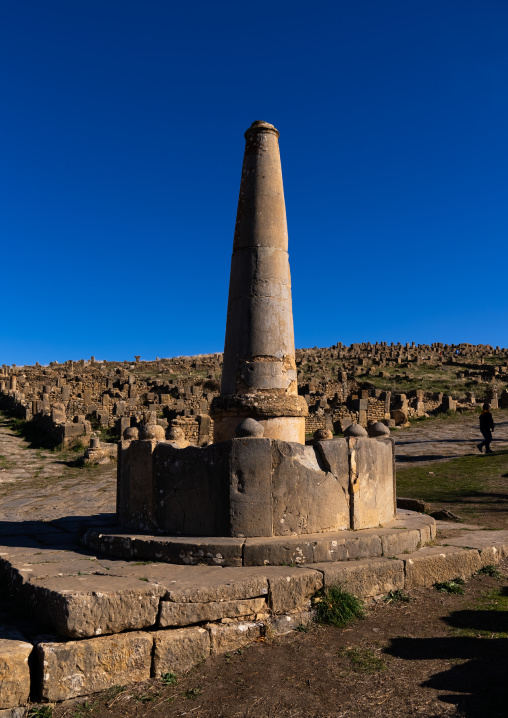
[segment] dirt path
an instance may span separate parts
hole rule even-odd
[[[74,466],[77,454],[29,448],[29,444],[11,430],[7,419],[0,415],[0,521],[38,521],[45,522],[66,517],[90,517],[102,514],[110,515],[115,511],[116,493],[116,463],[106,466],[87,468]]]
[[[432,419],[413,426],[407,429],[396,430],[393,434],[396,444],[396,462],[402,466],[420,465],[442,461],[455,457],[478,453],[477,445],[482,439],[478,426],[478,416],[465,415],[443,419]],[[508,448],[508,410],[500,410],[493,412],[496,427],[493,435],[494,439],[491,447],[494,451]]]

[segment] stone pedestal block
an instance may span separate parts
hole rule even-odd
[[[325,532],[376,527],[392,520],[395,514],[395,488],[393,456],[393,442],[389,439],[354,437],[317,441],[311,446],[265,438],[244,437],[203,447],[187,447],[180,450],[173,442],[137,441],[120,443],[118,478],[118,512],[121,523],[130,529],[146,531],[150,527],[157,532],[179,536],[214,536],[244,538],[285,536],[290,537]]]
[[[0,639],[0,710],[24,705],[28,700],[30,691],[30,676],[28,660],[33,648],[32,644],[18,640]]]

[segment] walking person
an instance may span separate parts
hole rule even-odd
[[[492,453],[494,452],[490,449],[490,444],[493,438],[491,433],[494,429],[494,424],[492,415],[490,411],[490,404],[485,403],[480,417],[480,430],[485,440],[477,445],[478,450],[482,453],[483,448],[485,445],[485,454]]]

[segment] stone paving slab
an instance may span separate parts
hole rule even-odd
[[[154,651],[152,675],[157,677],[170,672],[177,674],[185,673],[210,655],[210,632],[200,627],[193,627],[167,631],[156,631],[152,634],[154,641]]]
[[[43,579],[56,577],[84,575],[89,574],[106,574],[106,570],[102,568],[97,561],[82,557],[82,560],[68,560],[41,562],[13,561],[8,572],[13,589],[17,591],[22,590],[24,585],[28,582],[39,581]]]
[[[504,531],[481,531],[470,531],[464,535],[445,539],[445,544],[451,546],[466,548],[478,549],[482,565],[496,564],[508,556],[508,530]]]
[[[392,591],[405,588],[404,561],[379,558],[372,559],[363,559],[356,561],[346,561],[327,564],[313,564],[313,568],[322,572],[325,589],[339,585],[345,590],[359,597],[364,598],[388,593]]]
[[[405,573],[404,588],[409,589],[420,586],[432,586],[437,582],[447,581],[457,577],[465,579],[480,569],[482,565],[478,551],[464,549],[456,547],[435,546],[433,547],[424,547],[417,552],[407,555],[401,555],[396,558],[403,560]]]
[[[33,648],[31,644],[24,641],[4,639],[0,638],[0,709],[4,709],[16,707],[27,702],[30,691],[30,674],[28,660]]]
[[[445,521],[441,520],[436,520],[436,529],[441,532],[454,530],[455,531],[477,531],[482,529],[483,527],[479,525],[460,522]]]
[[[39,616],[61,635],[73,638],[79,638],[139,629],[155,625],[159,608],[159,600],[165,593],[165,589],[156,584],[134,578],[99,575],[87,575],[83,576],[63,576],[27,581],[23,586],[23,595],[29,603],[35,607]]]
[[[151,672],[153,639],[150,634],[142,632],[132,632],[118,635],[95,638],[84,641],[70,641],[63,643],[42,642],[36,648],[39,666],[40,694],[42,700],[53,702],[98,692],[114,686],[140,682],[149,678]]]
[[[190,626],[189,625],[220,620],[224,618],[241,618],[248,616],[268,613],[268,607],[265,598],[256,598],[243,600],[200,603],[177,603],[161,600],[159,619],[158,623],[161,628]]]

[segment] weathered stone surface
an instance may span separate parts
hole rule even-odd
[[[143,628],[155,625],[160,597],[167,592],[163,587],[137,578],[95,575],[90,576],[56,577],[27,583],[23,589],[40,616],[53,626],[60,635],[77,638]]]
[[[16,707],[0,710],[0,718],[25,718],[26,714],[26,706],[20,706]]]
[[[374,527],[393,520],[395,513],[395,485],[393,465],[393,446],[391,440],[379,440],[359,437],[349,439],[351,475],[351,527],[355,530]]]
[[[177,603],[169,601],[161,601],[159,623],[160,627],[185,626],[197,623],[219,620],[223,618],[238,618],[266,612],[267,608],[266,600],[262,598],[256,598],[243,600],[201,603]]]
[[[272,441],[272,490],[273,534],[283,536],[296,534],[300,535],[318,532],[342,530],[349,527],[349,512],[348,493],[340,479],[329,471],[324,471],[319,462],[320,455],[313,446],[304,446],[294,442]]]
[[[350,423],[343,431],[345,437],[367,437],[367,432],[365,428],[359,424],[355,423]]]
[[[153,530],[157,524],[155,501],[156,487],[156,478],[154,468],[153,453],[157,445],[156,440],[147,440],[131,442],[127,450],[129,454],[128,462],[129,472],[127,479],[129,484],[128,489],[125,493],[118,491],[118,497],[129,496],[129,524],[138,530],[145,531]],[[121,508],[122,515],[126,517],[127,513]]]
[[[155,510],[157,525],[161,531],[184,536],[230,536],[228,508],[229,473],[231,446],[230,441],[201,448],[190,446],[181,450],[168,442],[159,442],[154,453],[154,472],[157,484]],[[144,478],[141,472],[134,480],[143,485]],[[134,442],[131,446],[131,453],[136,445]]]
[[[382,555],[383,547],[381,536],[381,532],[373,529],[359,532],[347,531],[299,536],[247,539],[244,548],[244,561],[246,565],[267,566],[287,565],[292,564],[300,565],[318,562],[343,560]]]
[[[405,566],[405,588],[411,588],[417,586],[432,586],[435,582],[446,581],[458,577],[465,578],[476,572],[481,566],[480,554],[475,550],[466,550],[454,547],[436,546],[438,547],[424,547],[417,552],[409,555],[399,555],[397,558],[403,561]]]
[[[367,432],[370,437],[385,437],[385,438],[390,436],[390,429],[383,423],[378,421],[368,426]]]
[[[36,649],[39,663],[40,689],[40,699],[53,702],[59,701],[104,690],[113,686],[134,683],[148,679],[150,675],[153,640],[152,635],[142,632],[132,632],[118,635],[61,643],[40,643]]]
[[[425,502],[421,500],[410,498],[397,497],[397,508],[403,509],[407,509],[418,512],[425,513],[430,513],[431,507],[430,503]]]
[[[96,551],[102,551],[107,554],[116,556],[129,560],[151,560],[190,565],[205,564],[212,566],[242,566],[242,549],[244,540],[240,538],[225,537],[215,538],[188,538],[184,537],[172,538],[153,536],[134,535],[123,533],[107,533],[93,529],[86,532],[81,540],[84,545]]]
[[[245,541],[243,558],[245,565],[254,566],[283,565],[307,563],[312,563],[314,559],[315,539],[315,534],[310,537],[292,536],[286,537],[250,538]]]
[[[0,709],[6,709],[25,704],[28,700],[30,691],[30,676],[28,660],[33,648],[32,644],[22,641],[0,638]]]
[[[158,677],[164,673],[173,672],[177,674],[185,673],[210,655],[210,638],[209,631],[199,627],[170,630],[156,631],[152,634],[154,639],[153,676]]]
[[[238,438],[243,438],[247,437],[256,438],[262,438],[264,433],[263,425],[251,418],[247,418],[242,421],[238,424],[236,428],[235,435]]]
[[[463,535],[456,537],[446,539],[446,544],[458,547],[475,549],[480,552],[481,565],[496,564],[508,556],[508,531],[469,531]]]
[[[268,586],[267,573],[265,569],[256,567],[213,569],[206,567],[188,567],[189,573],[180,577],[174,584],[168,587],[167,599],[176,602],[188,602],[199,603],[241,600],[252,598],[268,596]]]
[[[271,616],[269,624],[271,631],[275,634],[284,634],[296,629],[300,626],[307,626],[311,624],[314,619],[315,613],[314,609],[286,614],[278,614]]]
[[[401,529],[399,530],[379,530],[379,535],[381,539],[383,556],[390,557],[405,551],[415,551],[421,543],[421,533],[419,529]]]
[[[18,561],[13,561],[8,574],[13,589],[18,590],[28,581],[38,580],[51,577],[79,575],[90,575],[100,573],[106,573],[97,560],[90,560],[85,557],[81,560],[43,561],[35,561],[39,556],[32,556],[30,560]]]
[[[410,510],[402,509],[398,509],[394,521],[389,524],[391,528],[406,529],[417,529],[420,531],[422,544],[435,539],[437,531],[437,527],[436,520],[431,516]]]
[[[304,442],[307,405],[298,395],[295,357],[287,228],[281,167],[278,143],[278,131],[268,123],[257,121],[245,132],[246,142],[232,258],[220,402],[216,400],[212,406],[214,421],[214,441],[223,441],[233,436],[237,424],[245,417],[259,417],[249,411],[248,403],[237,408],[237,420],[234,413],[224,416],[227,411],[227,396],[253,397],[256,403],[261,403],[273,392],[273,398],[293,399],[296,406],[300,402],[301,417],[276,408],[262,421],[265,437]]]
[[[209,624],[205,627],[209,630],[211,654],[219,654],[235,650],[244,646],[260,637],[265,632],[264,624],[259,622],[246,622],[236,623],[224,624]]]
[[[322,587],[323,581],[321,573],[310,568],[266,567],[266,573],[269,584],[269,605],[274,613],[284,613],[304,606],[313,594]]]
[[[324,588],[339,585],[349,592],[359,597],[367,597],[387,593],[392,590],[402,589],[404,585],[404,565],[402,561],[379,558],[361,559],[357,561],[316,564],[312,567],[323,572]]]
[[[236,536],[273,536],[272,497],[272,443],[270,439],[260,438],[239,439],[232,441],[230,477],[230,519],[231,535]]]
[[[365,530],[361,532],[346,531],[333,534],[328,537],[324,536],[314,545],[314,563],[325,561],[355,560],[364,557],[381,556],[383,551],[381,538],[379,533],[374,530]]]
[[[348,494],[349,490],[349,477],[348,442],[343,438],[335,438],[331,440],[315,442],[315,447],[316,451],[319,455],[323,465],[323,469],[333,474],[345,493],[347,501],[349,500]]]

